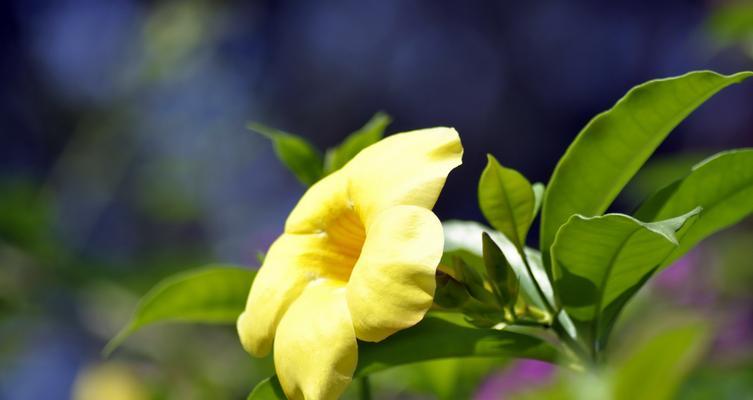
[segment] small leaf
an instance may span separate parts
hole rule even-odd
[[[484,304],[494,304],[494,295],[488,290],[484,284],[484,280],[482,276],[476,268],[465,262],[463,258],[457,255],[450,254],[448,262],[442,262],[442,265],[452,271],[453,276],[459,281],[473,298]]]
[[[106,356],[117,348],[126,338],[143,327],[158,322],[171,321],[213,323],[217,324],[234,323],[244,309],[246,301],[255,272],[244,268],[218,266],[189,271],[171,276],[161,281],[142,297],[130,321],[106,346],[103,352]]]
[[[246,400],[287,400],[277,377],[273,376],[263,380],[257,384]]]
[[[456,280],[451,276],[441,271],[437,271],[436,278],[436,287],[434,299],[434,303],[439,306],[448,309],[458,308],[464,304],[469,299],[469,294],[465,286]]]
[[[364,126],[350,135],[338,146],[327,151],[325,159],[325,176],[341,168],[351,159],[363,149],[377,142],[383,138],[385,130],[392,121],[391,117],[383,112],[379,112],[372,117]]]
[[[751,77],[753,72],[744,72],[727,76],[708,71],[697,71],[677,77],[650,81],[633,88],[609,110],[600,114],[590,121],[573,142],[559,162],[548,185],[542,208],[540,246],[548,263],[547,253],[559,228],[574,214],[593,216],[602,214],[626,184],[671,131],[694,110],[723,88]]]
[[[319,151],[313,147],[310,143],[301,137],[272,128],[253,122],[247,124],[248,129],[255,131],[270,139],[273,143],[276,154],[281,161],[296,177],[303,185],[310,186],[317,182],[323,175],[323,164],[322,157]]]
[[[473,266],[479,271],[484,271],[482,233],[487,232],[503,253],[518,277],[520,284],[520,292],[526,302],[543,309],[547,308],[544,301],[554,304],[554,296],[552,286],[544,269],[540,253],[534,249],[525,248],[525,252],[537,283],[544,293],[547,299],[541,299],[515,245],[504,235],[476,222],[455,220],[443,222],[444,240],[444,253],[460,256],[466,264]]]
[[[517,248],[522,249],[525,244],[525,240],[533,219],[535,204],[535,195],[531,185],[525,177],[516,171],[511,169],[502,167],[492,155],[487,155],[488,163],[481,176],[478,187],[478,198],[481,210],[485,217],[493,227],[509,238]]]
[[[675,215],[696,205],[703,207],[697,221],[680,240],[680,244],[665,262],[665,266],[676,260],[705,238],[714,233],[738,222],[753,212],[753,149],[742,149],[720,153],[709,158],[694,166],[688,175],[663,189],[646,201],[635,214],[637,218],[650,221],[665,218],[670,215]]]
[[[487,273],[495,294],[499,301],[501,306],[511,311],[515,305],[518,296],[519,286],[518,278],[503,253],[487,233],[482,233],[483,251],[483,257]]]
[[[575,215],[561,228],[552,247],[552,261],[555,286],[560,302],[581,332],[581,336],[591,345],[594,357],[602,350],[611,327],[625,302],[645,281],[656,268],[663,263],[677,244],[675,233],[700,212],[698,208],[682,216],[654,223],[644,223],[626,215],[614,214],[589,218]]]

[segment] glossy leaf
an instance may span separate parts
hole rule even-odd
[[[523,248],[528,231],[534,218],[535,196],[532,186],[526,178],[515,170],[503,167],[499,163],[492,155],[487,155],[488,159],[487,165],[482,173],[478,187],[478,198],[481,211],[492,226],[506,236],[519,248]]]
[[[375,143],[383,138],[385,130],[392,120],[390,116],[384,113],[380,112],[372,117],[364,126],[350,135],[338,146],[328,150],[325,159],[324,174],[327,175],[341,168],[351,159],[363,149]]]
[[[130,321],[107,345],[103,352],[108,355],[129,336],[145,326],[155,323],[169,321],[211,323],[234,323],[244,309],[246,301],[255,272],[244,268],[216,266],[186,272],[171,276],[161,281],[142,297]]]
[[[694,166],[688,175],[665,188],[647,200],[636,213],[636,217],[650,221],[661,219],[678,214],[697,205],[703,208],[697,221],[680,240],[680,244],[666,261],[665,266],[682,256],[700,241],[712,234],[738,222],[753,212],[753,148],[720,153]]]
[[[673,321],[658,332],[649,336],[636,345],[631,346],[631,350],[624,359],[618,360],[613,367],[614,371],[611,381],[615,400],[630,400],[635,399],[658,400],[675,398],[677,390],[695,365],[700,362],[712,339],[710,324],[700,319],[687,319],[683,321]]]
[[[359,360],[355,376],[365,376],[394,366],[435,359],[461,357],[511,357],[535,359],[554,363],[558,357],[558,351],[547,342],[536,337],[515,332],[473,328],[463,323],[454,321],[451,317],[438,314],[428,316],[414,327],[401,331],[378,343],[359,342]]]
[[[573,216],[560,230],[552,247],[553,274],[560,303],[580,329],[581,335],[591,345],[594,355],[601,351],[610,328],[624,303],[645,280],[666,258],[677,245],[675,233],[699,213],[699,208],[684,215],[655,223],[644,223],[626,215],[610,214],[600,217],[585,218],[579,215]]]
[[[482,234],[483,257],[488,277],[500,305],[511,311],[514,307],[518,296],[519,286],[519,281],[515,272],[510,265],[503,253],[487,233]]]
[[[514,244],[502,234],[476,222],[455,220],[443,222],[444,238],[444,253],[460,256],[467,264],[475,266],[480,271],[484,271],[482,233],[487,232],[503,253],[518,277],[520,284],[520,293],[528,303],[542,308],[546,308],[544,301],[554,304],[554,296],[552,286],[544,269],[540,253],[534,249],[525,248],[525,252],[537,283],[544,293],[547,299],[541,299],[527,270],[523,261]]]
[[[302,184],[309,186],[321,179],[323,175],[323,161],[320,152],[307,141],[301,137],[272,128],[258,123],[252,122],[247,125],[248,129],[255,131],[270,139],[272,142],[276,153],[281,162],[291,171]]]
[[[610,109],[593,118],[575,139],[557,165],[549,182],[543,204],[540,245],[546,255],[559,228],[573,215],[597,216],[603,213],[626,184],[678,123],[709,98],[722,89],[732,84],[740,82],[751,76],[753,72],[743,72],[728,76],[720,75],[710,71],[697,71],[677,77],[650,81],[633,88]]]
[[[641,205],[646,199],[656,193],[658,189],[668,185],[686,176],[693,167],[700,162],[708,157],[708,154],[702,154],[699,152],[688,152],[684,151],[681,153],[676,153],[658,156],[653,156],[639,171],[625,188],[620,195],[623,199],[625,203]]]

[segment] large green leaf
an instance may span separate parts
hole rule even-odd
[[[545,257],[558,229],[573,215],[597,216],[603,213],[625,185],[676,125],[695,109],[721,89],[750,77],[753,72],[743,72],[728,76],[720,75],[710,71],[698,71],[677,77],[650,81],[633,88],[610,109],[593,118],[579,134],[559,162],[548,185],[543,203],[540,245]]]
[[[435,359],[461,357],[508,357],[527,358],[553,362],[558,358],[558,351],[545,341],[536,337],[514,332],[475,328],[447,317],[435,314],[428,316],[414,327],[401,331],[378,343],[359,342],[359,359],[356,376],[368,375],[394,366]]]
[[[631,346],[631,350],[627,356],[615,362],[610,380],[615,400],[630,400],[634,399],[659,400],[674,398],[680,385],[694,366],[701,360],[712,338],[710,324],[702,319],[694,318],[681,321],[673,321],[667,326],[662,326],[660,331],[649,336],[636,345]]]
[[[269,127],[259,123],[252,122],[247,124],[247,128],[257,132],[270,139],[272,142],[276,153],[281,162],[291,171],[302,184],[310,186],[323,177],[323,160],[320,152],[307,141],[301,137]]]
[[[451,220],[443,223],[444,237],[444,253],[460,256],[468,264],[476,267],[478,271],[484,271],[482,232],[487,232],[502,252],[519,279],[521,293],[528,303],[546,309],[545,300],[554,305],[554,296],[552,286],[544,269],[541,256],[535,249],[525,248],[525,252],[538,286],[542,289],[546,299],[542,299],[538,293],[522,259],[514,244],[501,233],[476,222],[468,221]]]
[[[414,327],[401,331],[378,343],[359,342],[359,360],[355,373],[355,377],[365,376],[397,366],[430,360],[463,357],[514,357],[536,359],[554,363],[558,358],[558,351],[548,342],[536,337],[514,332],[475,328],[461,322],[453,321],[452,317],[435,314],[427,317]],[[266,394],[275,393],[272,386],[277,379],[271,378],[260,383],[251,395],[258,392]],[[254,400],[283,398],[285,397],[248,397]]]
[[[384,113],[380,112],[372,117],[364,126],[350,135],[338,146],[327,151],[324,164],[324,174],[327,175],[341,168],[351,159],[363,149],[381,140],[387,127],[392,121],[390,116]]]
[[[482,212],[491,225],[510,239],[518,248],[522,249],[529,229],[533,220],[536,201],[534,191],[529,181],[521,174],[515,170],[503,167],[492,155],[487,155],[488,163],[481,176],[478,187],[478,200]]]
[[[645,223],[623,214],[610,214],[600,217],[573,216],[559,231],[552,247],[552,258],[554,282],[560,303],[579,328],[580,336],[592,346],[593,355],[598,354],[603,348],[608,332],[627,297],[631,296],[652,272],[661,265],[677,244],[675,234],[691,218],[698,214],[699,208],[684,215],[655,223]]]
[[[168,321],[214,323],[233,323],[244,309],[249,290],[255,275],[254,271],[242,268],[225,266],[216,266],[185,272],[171,276],[161,281],[142,298],[128,324],[108,343],[103,352],[108,355],[129,336],[146,325]]]
[[[696,223],[682,237],[678,246],[663,265],[667,265],[681,256],[706,237],[726,227],[733,225],[753,212],[753,149],[743,149],[720,153],[694,166],[688,175],[665,188],[647,200],[636,213],[637,218],[650,221],[666,218],[696,206],[703,208]]]

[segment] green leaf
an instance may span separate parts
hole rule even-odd
[[[263,380],[257,384],[246,400],[287,400],[287,399],[276,376],[272,376]]]
[[[483,257],[489,279],[495,294],[501,306],[507,309],[512,313],[514,307],[517,300],[519,289],[519,281],[514,271],[507,260],[504,254],[485,231],[482,235]]]
[[[359,342],[359,360],[355,375],[364,376],[399,365],[442,358],[467,357],[513,357],[534,359],[551,362],[555,362],[559,356],[557,350],[545,341],[536,337],[515,332],[474,328],[453,320],[448,316],[435,313],[428,316],[414,327],[401,331],[378,343]]]
[[[665,262],[665,266],[683,255],[699,242],[710,235],[738,222],[753,212],[753,149],[740,149],[717,154],[694,166],[688,175],[663,189],[647,200],[636,213],[637,218],[650,221],[665,218],[670,215],[675,215],[696,205],[703,208],[697,221],[680,240],[680,244]]]
[[[521,250],[525,244],[526,237],[534,217],[535,201],[535,195],[530,183],[525,177],[516,171],[508,168],[502,167],[492,155],[487,155],[488,163],[481,176],[478,187],[478,198],[481,211],[492,226],[510,239]]]
[[[495,299],[493,293],[486,289],[484,283],[484,279],[478,268],[466,262],[462,256],[450,253],[449,257],[445,257],[446,261],[442,261],[443,267],[450,269],[452,273],[464,287],[471,296],[482,303],[493,303]]]
[[[702,154],[698,152],[684,152],[658,156],[654,156],[642,167],[625,188],[620,195],[624,199],[625,203],[636,204],[640,204],[645,201],[648,197],[656,193],[658,188],[661,188],[669,184],[686,176],[691,169],[697,164],[708,157],[708,153]]]
[[[653,334],[636,345],[630,346],[632,350],[625,358],[616,362],[611,380],[615,400],[629,400],[636,399],[657,400],[674,398],[678,389],[693,367],[700,362],[712,339],[710,324],[702,319],[687,319],[683,321],[672,321],[670,326],[661,328],[660,332]]]
[[[469,297],[468,291],[464,285],[448,274],[441,271],[438,271],[436,275],[436,286],[434,300],[434,304],[447,309],[452,309],[460,307],[468,301]]]
[[[311,186],[323,177],[323,161],[320,152],[307,141],[301,137],[272,128],[255,122],[247,123],[247,129],[255,131],[268,138],[272,141],[276,154],[281,161],[296,177],[301,183],[307,186]]]
[[[552,262],[555,287],[561,304],[575,323],[584,340],[592,346],[594,357],[603,349],[609,331],[622,307],[627,300],[657,267],[661,265],[677,244],[675,233],[700,212],[698,208],[684,215],[655,223],[644,223],[626,215],[614,214],[589,218],[575,215],[560,229],[552,247]]]
[[[535,201],[533,215],[534,219],[538,213],[542,204],[545,193],[546,188],[543,183],[537,182],[532,185],[533,193],[534,191]]]
[[[546,341],[537,337],[515,332],[474,328],[453,320],[452,317],[435,313],[428,316],[414,327],[401,331],[378,343],[358,342],[358,363],[354,377],[362,377],[397,366],[431,360],[465,357],[514,357],[535,359],[555,363],[559,355],[556,349]],[[273,397],[276,378],[269,378],[258,385],[249,398],[254,400],[267,399],[284,399],[284,397]],[[269,397],[252,397],[256,395]]]
[[[743,72],[728,76],[720,75],[710,71],[698,71],[677,77],[650,81],[633,88],[610,109],[593,118],[579,134],[559,162],[548,185],[543,204],[540,242],[545,258],[559,228],[574,214],[593,216],[602,214],[630,179],[672,130],[677,125],[696,108],[720,90],[732,84],[740,82],[751,76],[753,72]]]
[[[363,149],[377,142],[383,138],[385,130],[392,121],[390,116],[382,112],[378,112],[362,127],[347,137],[339,146],[328,150],[325,159],[324,175],[327,175],[341,168],[351,159]]]
[[[461,257],[468,264],[476,267],[478,271],[484,271],[482,233],[487,232],[503,253],[518,277],[520,284],[520,291],[525,301],[540,308],[546,308],[544,301],[554,304],[554,296],[552,286],[544,268],[540,253],[534,249],[525,248],[525,252],[537,283],[544,293],[547,299],[541,299],[517,249],[513,243],[502,234],[474,221],[464,221],[455,220],[443,222],[444,240],[444,253]]]
[[[710,14],[705,24],[707,32],[720,46],[741,45],[750,47],[753,43],[753,3],[745,1],[735,1],[727,3],[721,3],[714,7],[713,13]],[[743,49],[753,56],[753,47]]]
[[[244,309],[246,301],[255,272],[244,268],[221,266],[216,266],[185,272],[171,276],[161,281],[142,297],[130,321],[106,346],[103,352],[106,356],[117,348],[126,338],[143,327],[154,323],[167,321],[213,323],[217,324],[234,323]]]

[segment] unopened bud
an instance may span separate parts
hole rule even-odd
[[[436,290],[434,298],[434,303],[444,308],[457,308],[463,305],[468,300],[469,295],[464,286],[449,275],[438,270],[436,277]]]

